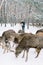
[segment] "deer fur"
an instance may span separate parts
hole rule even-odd
[[[40,41],[39,40],[40,43],[40,47],[42,45],[43,47],[43,29],[40,29],[36,31],[36,35],[38,36]],[[37,56],[35,57],[38,57],[41,50],[41,48],[36,48]],[[41,43],[42,43],[42,44],[41,45]]]
[[[37,36],[33,34],[29,33],[25,33],[23,36],[23,37],[19,43],[19,44],[16,48],[16,53],[15,51],[16,58],[24,49],[24,53],[26,51],[27,53],[26,58],[26,62],[28,57],[27,58],[28,54],[28,52],[30,48],[37,48],[39,44],[39,41]]]
[[[11,46],[10,41],[12,41],[14,46],[14,38],[19,35],[15,32],[16,31],[9,29],[11,30],[4,31],[2,35],[2,37],[0,37],[0,43],[2,43],[1,46],[6,50],[10,50]]]

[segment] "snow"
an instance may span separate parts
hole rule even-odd
[[[28,60],[29,61],[25,62],[26,56],[26,52],[25,55],[24,59],[23,57],[22,59],[23,52],[17,57],[19,58],[16,58],[14,53],[11,52],[3,54],[4,49],[0,48],[0,65],[43,65],[43,48],[41,51],[38,58],[35,58],[36,54],[37,54],[35,50],[36,49],[31,48],[29,51],[28,56]],[[10,29],[12,29],[16,31],[17,33],[18,31],[18,30],[22,29],[20,24],[16,24],[16,27],[14,24],[14,27],[11,27],[10,24],[7,24],[7,27],[4,27],[4,23],[2,27],[1,26],[0,24],[0,37],[2,35],[3,31]],[[33,28],[33,26],[29,26],[29,28],[28,30],[26,25],[25,28],[25,32],[30,33],[28,32],[33,32],[31,33],[35,34],[37,30],[43,28],[43,27],[38,27],[38,28],[34,26]]]

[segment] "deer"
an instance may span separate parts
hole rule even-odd
[[[26,62],[28,58],[28,53],[30,48],[36,48],[34,49],[38,48],[39,44],[39,37],[36,37],[38,36],[30,33],[25,33],[23,36],[23,37],[19,43],[15,50],[16,50],[15,53],[15,54],[17,58],[19,54],[20,54],[24,49],[23,58],[26,50],[27,55],[26,53]],[[38,52],[37,51],[37,53],[38,53]]]
[[[13,46],[14,46],[14,38],[19,35],[13,30],[11,29],[3,32],[1,38],[0,36],[0,41],[2,48],[4,48],[5,49],[4,52],[5,54],[5,50],[7,50],[7,53],[9,49],[10,51],[11,45],[10,41],[12,41],[13,42]]]
[[[15,50],[16,50],[15,53],[16,57],[18,57],[20,53],[21,53],[24,49],[23,58],[26,50],[27,53],[26,58],[26,62],[28,58],[28,53],[30,48],[35,48],[35,49],[37,53],[36,57],[34,58],[37,58],[38,57],[40,52],[43,47],[43,36],[36,35],[39,33],[35,34],[25,33],[23,36],[23,37],[19,43]]]
[[[36,35],[38,36],[40,41],[41,41],[40,44],[43,43],[43,29],[40,29],[36,31]],[[38,57],[41,50],[41,48],[36,48],[36,52],[38,53],[36,57]]]
[[[18,33],[26,33],[22,30],[19,30]]]

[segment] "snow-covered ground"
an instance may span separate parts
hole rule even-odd
[[[30,49],[29,53],[28,54],[28,60],[29,61],[25,62],[26,55],[25,53],[25,58],[22,58],[23,51],[21,54],[20,54],[18,58],[16,58],[14,53],[11,52],[3,54],[3,51],[0,47],[0,65],[43,65],[43,50],[41,50],[41,51],[38,58],[35,58],[35,57],[37,53],[36,53],[35,49]],[[0,25],[0,37],[2,35],[3,31],[10,29],[12,29],[16,31],[17,33],[18,31],[18,30],[22,29],[20,24],[16,24],[16,27],[14,24],[14,27],[11,27],[10,24],[7,24],[7,27],[4,27],[4,23],[2,27]],[[32,32],[34,34],[35,34],[37,30],[43,28],[43,27],[40,27],[38,28],[34,26],[33,28],[33,26],[29,26],[29,28],[28,30],[26,25],[25,28],[25,32],[29,32],[27,33]]]

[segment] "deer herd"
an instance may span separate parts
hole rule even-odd
[[[23,58],[25,54],[26,51],[26,62],[28,59],[28,53],[30,48],[34,48],[36,50],[37,54],[36,58],[37,57],[38,57],[40,52],[43,47],[43,29],[41,29],[35,32],[37,33],[34,34],[30,33],[26,33],[21,30],[19,30],[17,34],[14,30],[10,29],[11,30],[4,31],[2,34],[2,36],[0,36],[0,45],[2,48],[3,50],[4,48],[4,52],[3,53],[7,52],[5,51],[9,52],[7,51],[14,52],[16,57],[18,57],[21,52],[24,51],[23,54]],[[15,52],[14,49],[12,51],[11,48],[15,48],[14,47],[16,44]],[[12,46],[11,47],[11,45],[12,45]]]

